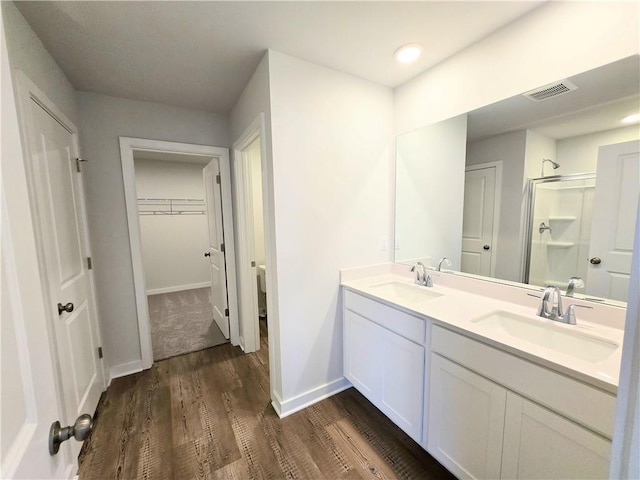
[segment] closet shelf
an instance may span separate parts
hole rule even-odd
[[[204,215],[206,211],[205,199],[179,198],[138,198],[138,212],[140,216],[147,215]]]

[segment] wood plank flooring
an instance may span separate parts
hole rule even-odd
[[[445,479],[455,478],[383,415],[355,390],[350,389],[281,420],[270,405],[266,329],[262,326],[262,350],[245,356],[240,349],[228,344],[154,363],[150,370],[114,380],[102,399],[96,413],[94,431],[85,444],[79,458],[79,475],[81,480],[98,479],[381,479]]]

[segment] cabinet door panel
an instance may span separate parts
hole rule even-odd
[[[585,479],[608,478],[611,445],[609,441],[569,420],[515,394],[509,391],[507,397],[506,422],[503,455],[502,478],[517,479],[551,479],[555,478],[572,479]]]
[[[380,407],[388,417],[414,439],[419,443],[422,439],[422,423],[423,401],[424,371],[424,347],[416,344],[391,332],[382,330],[379,353],[381,360],[381,390]]]
[[[427,439],[427,450],[453,473],[460,478],[499,478],[500,474],[506,393],[506,389],[434,353],[430,360],[429,417]]]
[[[347,379],[367,398],[374,403],[378,401],[379,393],[379,333],[380,327],[349,310],[345,310],[344,351],[344,373]]]

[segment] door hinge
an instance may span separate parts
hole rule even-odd
[[[78,157],[76,159],[76,168],[77,172],[81,172],[81,168],[80,164],[81,162],[85,162],[88,160]]]
[[[220,251],[223,253],[225,253],[225,245],[223,242],[220,246]]]
[[[217,174],[216,177],[216,182],[217,184],[221,184],[221,178],[220,174]]]
[[[224,312],[226,317],[230,316],[229,315],[229,309],[227,308],[225,308],[225,312]]]
[[[86,258],[87,262],[87,266],[88,270],[92,270],[92,257],[88,257]]]
[[[101,360],[103,357],[103,352],[102,347],[98,347],[98,356]]]

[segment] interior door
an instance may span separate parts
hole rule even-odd
[[[214,320],[226,338],[229,339],[230,335],[227,293],[227,280],[225,262],[225,256],[222,200],[219,158],[214,158],[203,170],[206,200],[209,238],[209,251],[204,254],[209,258],[211,273],[211,279],[212,299]]]
[[[465,182],[463,216],[462,252],[461,259],[461,271],[484,276],[491,276],[493,248],[494,211],[496,190],[496,166],[465,171]]]
[[[586,294],[623,301],[627,301],[634,237],[634,231],[640,187],[640,141],[632,141],[600,147],[598,157],[595,194],[587,275]]]
[[[81,413],[93,414],[104,386],[98,351],[98,337],[97,314],[87,260],[88,240],[78,163],[77,138],[32,98],[29,101],[29,119],[26,132],[30,143],[30,168],[35,194],[33,199],[38,226],[38,235],[41,248],[41,271],[47,282],[47,299],[55,340],[66,416],[60,421],[72,424]],[[79,451],[81,444],[75,441],[71,444],[76,456]]]

